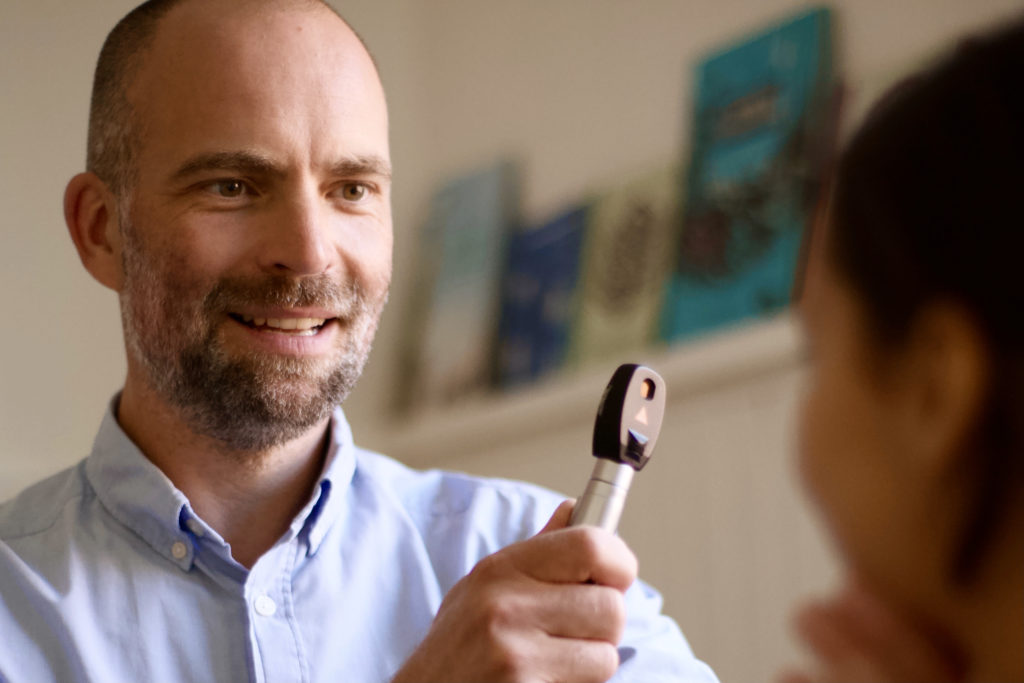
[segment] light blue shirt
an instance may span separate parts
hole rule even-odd
[[[309,501],[280,540],[248,570],[233,560],[225,540],[193,512],[187,498],[135,447],[108,409],[89,457],[0,506],[0,680],[11,683],[80,682],[149,683],[330,681],[348,683],[386,682],[423,639],[445,593],[484,556],[538,532],[562,498],[527,484],[435,471],[415,472],[392,460],[356,447],[340,408],[331,421],[331,439],[325,467]],[[615,681],[715,681],[710,668],[696,660],[674,621],[660,614],[661,596],[639,581],[627,592],[628,626],[619,652],[623,661]]]

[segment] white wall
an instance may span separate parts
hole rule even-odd
[[[514,399],[477,407],[474,415],[493,414],[494,435],[503,420],[541,420],[530,404],[549,406],[566,394],[580,409],[544,430],[519,429],[522,438],[482,438],[456,416],[437,416],[406,428],[389,422],[385,408],[397,384],[394,359],[414,251],[413,235],[432,191],[448,175],[509,152],[524,162],[526,215],[537,218],[590,190],[605,187],[681,153],[689,111],[690,66],[703,51],[801,6],[789,0],[528,0],[360,0],[337,3],[372,47],[389,92],[395,166],[396,269],[393,297],[367,375],[348,406],[358,436],[414,462],[529,479],[575,494],[586,478],[590,412],[586,397],[602,382],[603,370]],[[86,454],[106,400],[120,385],[124,368],[115,298],[84,275],[62,225],[61,197],[65,181],[83,165],[90,73],[105,32],[134,3],[124,0],[9,0],[0,4],[0,199],[4,223],[0,236],[0,283],[6,316],[0,351],[0,497]],[[832,570],[827,553],[793,485],[788,466],[799,368],[787,352],[745,373],[728,372],[730,364],[762,353],[778,336],[770,330],[748,339],[694,390],[673,401],[665,434],[650,472],[638,478],[622,532],[638,551],[645,576],[665,590],[668,611],[678,618],[698,651],[729,681],[767,680],[791,651],[783,620],[794,595],[829,582]],[[1019,9],[1020,0],[844,0],[834,3],[839,20],[838,51],[855,91],[849,110],[855,118],[878,85],[957,34]],[[685,388],[708,349],[687,351],[652,356],[655,362],[679,368],[669,380]],[[429,423],[452,426],[454,436],[429,431]],[[423,441],[451,438],[449,451]]]

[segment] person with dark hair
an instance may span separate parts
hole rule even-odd
[[[618,537],[593,527],[566,527],[572,505],[554,494],[525,484],[439,472],[417,472],[355,446],[340,405],[362,372],[390,285],[392,248],[391,171],[385,96],[371,57],[352,29],[326,4],[317,0],[150,0],[129,13],[109,35],[96,66],[86,170],[69,181],[64,203],[67,226],[86,270],[119,296],[127,356],[125,387],[112,401],[88,458],[0,505],[0,682],[290,681],[714,681],[710,668],[696,660],[674,622],[660,613],[660,596],[636,579],[636,558]]]
[[[802,417],[801,472],[850,572],[850,585],[837,597],[812,604],[798,614],[798,630],[817,660],[806,672],[790,674],[786,681],[1024,681],[1024,287],[1021,283],[1024,231],[1018,199],[1024,180],[1024,94],[1019,80],[1024,71],[1024,21],[970,40],[937,64],[898,85],[876,105],[840,157],[824,232],[813,241],[801,311],[809,342],[810,370]]]

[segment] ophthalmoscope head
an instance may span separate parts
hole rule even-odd
[[[605,390],[598,409],[593,436],[593,454],[598,460],[583,495],[577,501],[569,525],[591,524],[612,531],[616,530],[633,474],[643,468],[649,459],[656,443],[664,416],[666,394],[664,380],[650,368],[634,364],[624,364],[617,369]]]

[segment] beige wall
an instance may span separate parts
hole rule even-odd
[[[587,477],[590,419],[606,372],[601,368],[539,391],[402,426],[389,423],[384,409],[398,380],[393,363],[413,252],[413,235],[431,192],[444,177],[509,152],[526,164],[526,214],[537,219],[560,205],[680,154],[689,110],[690,66],[703,51],[801,6],[791,0],[360,0],[338,5],[366,39],[378,59],[389,94],[395,166],[396,268],[394,293],[368,373],[348,406],[358,439],[417,463],[530,479],[575,495]],[[785,615],[795,595],[829,584],[834,568],[794,485],[789,463],[799,373],[790,323],[783,321],[678,351],[651,353],[676,392],[656,460],[637,481],[622,532],[639,553],[644,575],[665,591],[667,609],[681,622],[696,649],[727,681],[767,680],[780,663],[796,654],[786,636]],[[83,165],[90,71],[105,32],[134,3],[122,0],[10,0],[0,4],[0,205],[3,211],[0,278],[6,322],[0,344],[0,498],[86,454],[105,402],[121,383],[124,368],[115,298],[84,275],[63,228],[61,197],[65,181]],[[878,85],[960,32],[1008,15],[1020,0],[844,0],[834,3],[839,16],[838,52],[854,90],[849,110],[855,118]]]

